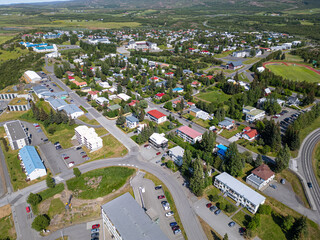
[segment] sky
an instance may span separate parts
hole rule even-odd
[[[35,3],[48,2],[63,1],[69,1],[67,0],[0,0],[0,5],[7,4],[23,3]]]

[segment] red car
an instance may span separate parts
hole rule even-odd
[[[96,229],[100,227],[100,224],[94,224],[96,225],[92,225],[92,229]]]
[[[71,157],[68,156],[64,157],[64,160],[66,160],[70,158]]]
[[[83,155],[82,158],[86,158],[87,156],[88,155]]]
[[[150,144],[145,144],[144,147],[148,147],[149,145]]]
[[[156,155],[160,155],[161,153],[162,152],[157,152]]]
[[[30,213],[31,209],[30,210],[30,206],[27,206],[26,208],[26,212],[29,213]]]
[[[206,206],[208,208],[210,208],[212,205],[212,203],[207,203]]]
[[[158,199],[162,199],[166,197],[164,195],[160,195],[159,194]]]
[[[272,116],[272,118],[278,118],[278,116]]]

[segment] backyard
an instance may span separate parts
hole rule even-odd
[[[222,92],[222,90],[213,90],[215,91],[201,92],[195,96],[197,97],[195,98],[199,98],[200,100],[204,100],[210,102],[223,102],[228,100],[231,96],[228,95]]]

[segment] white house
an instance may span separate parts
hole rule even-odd
[[[103,88],[110,88],[110,86],[108,82],[100,82],[99,85]]]
[[[175,147],[170,149],[169,150],[169,155],[175,163],[179,166],[181,166],[183,162],[184,149],[182,147],[178,146]]]
[[[109,104],[109,100],[107,98],[103,97],[99,97],[95,99],[96,103],[102,106],[106,105],[104,104]]]
[[[204,120],[208,120],[212,119],[212,118],[209,113],[206,112],[200,109],[193,107],[195,108],[191,108],[189,113],[191,114],[191,115]]]
[[[139,122],[139,121],[136,117],[132,116],[127,116],[126,119],[126,124],[129,129],[136,128],[138,126]]]
[[[163,136],[166,134],[162,133],[162,134],[157,133],[153,133],[149,138],[149,143],[153,145],[154,147],[159,148],[166,148],[168,144],[168,139],[167,139]]]
[[[257,121],[258,120],[262,120],[265,116],[265,111],[257,109],[253,107],[249,106],[245,106],[244,108],[243,106],[243,112],[246,116],[246,121],[251,122]]]
[[[222,121],[218,123],[218,125],[220,128],[227,129],[232,129],[235,125],[235,121],[233,119],[226,117],[224,117],[226,118]]]
[[[272,171],[271,170],[268,165],[264,164],[261,165],[252,171],[252,173],[246,178],[246,182],[252,186],[260,190],[260,189],[268,184],[274,179],[275,175],[276,174]]]
[[[167,121],[167,117],[166,115],[162,113],[157,110],[152,110],[148,112],[147,111],[147,116],[149,116],[149,118],[153,121],[154,121],[158,124],[160,124],[166,121]]]
[[[250,212],[255,213],[258,209],[260,205],[264,204],[266,198],[249,187],[232,176],[225,172],[222,173],[215,177],[214,186],[221,190],[223,194],[225,194],[229,197],[233,199],[236,203],[248,209]]]
[[[20,149],[27,145],[29,143],[27,135],[20,121],[19,120],[15,120],[13,121],[7,122],[4,124],[4,128],[6,133],[9,144],[12,150],[15,150]]]
[[[85,146],[92,151],[95,151],[103,147],[103,142],[102,138],[99,137],[94,128],[90,128],[84,125],[81,125],[75,128],[75,134],[77,139],[79,143]]]

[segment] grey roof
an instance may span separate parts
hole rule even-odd
[[[15,120],[17,121],[12,121],[8,122],[5,124],[7,127],[12,140],[13,141],[19,140],[22,139],[27,138],[27,136],[19,120]]]
[[[184,149],[182,147],[178,146],[177,146],[173,148],[172,148],[169,150],[171,154],[177,157],[179,156],[183,157],[184,153]]]
[[[227,63],[230,64],[231,64],[236,67],[239,66],[243,65],[241,61],[231,61]]]
[[[107,216],[113,224],[123,239],[130,240],[169,240],[160,229],[159,225],[151,221],[151,220],[144,211],[129,193],[126,193],[121,196],[101,206],[103,210]]]
[[[120,109],[122,107],[120,105],[116,104],[109,106],[108,108],[113,111],[114,110]]]
[[[216,179],[225,184],[230,188],[239,194],[252,203],[257,206],[258,205],[264,202],[266,198],[249,187],[232,176],[225,172],[224,172],[217,176],[216,175]]]
[[[83,112],[81,109],[74,104],[69,104],[67,105],[62,107],[61,110],[63,110],[68,114],[66,115],[70,115],[77,112]]]
[[[136,117],[132,116],[127,116],[126,119],[127,121],[134,122],[139,122],[139,121]]]
[[[247,176],[246,180],[248,181],[249,179],[252,183],[253,182],[257,185],[259,186],[265,181],[263,180],[262,179],[257,177],[257,176],[253,174],[249,174],[251,175]]]
[[[189,110],[196,113],[201,111],[202,111],[202,110],[195,107],[194,107]]]
[[[55,110],[62,108],[62,107],[67,105],[67,104],[64,100],[60,99],[57,99],[49,98],[48,101],[50,104],[54,109]]]

